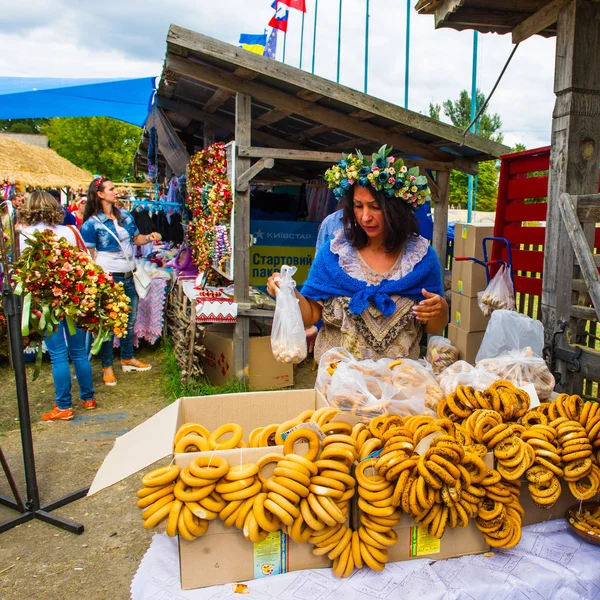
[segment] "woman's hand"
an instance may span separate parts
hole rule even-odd
[[[269,278],[267,284],[267,292],[271,297],[276,298],[276,292],[279,287],[279,281],[281,277],[280,272],[274,272]]]
[[[160,242],[162,239],[162,235],[157,232],[153,232],[149,234],[148,233],[147,238],[148,242],[152,241],[153,242]]]
[[[431,293],[424,289],[422,289],[422,293],[425,299],[413,307],[413,314],[418,320],[428,322],[437,319],[444,315],[447,319],[448,309],[447,304],[441,296]]]

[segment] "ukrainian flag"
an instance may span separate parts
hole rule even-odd
[[[259,35],[247,34],[241,34],[238,42],[241,48],[260,55],[264,55],[263,54],[266,44],[267,38],[266,34]]]

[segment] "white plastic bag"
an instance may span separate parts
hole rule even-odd
[[[510,269],[505,264],[501,266],[484,291],[478,293],[478,304],[485,317],[489,317],[494,311],[499,309],[510,310],[515,310],[515,306],[514,288],[510,274]]]
[[[327,396],[329,387],[331,383],[333,374],[340,363],[356,362],[351,353],[343,347],[335,347],[323,353],[319,362],[318,372],[315,384],[315,389],[322,393],[326,398]]]
[[[541,356],[544,343],[544,331],[542,323],[527,316],[513,311],[503,310],[498,310],[493,313],[487,326],[485,334],[479,350],[476,356],[476,362],[505,354],[513,350],[521,350],[529,347],[535,355]]]
[[[470,386],[479,391],[484,391],[499,379],[495,374],[489,373],[484,369],[473,366],[465,361],[457,361],[439,374],[437,378],[443,393],[446,396],[455,391],[458,386]]]
[[[281,276],[276,294],[276,305],[271,334],[271,345],[273,354],[276,360],[280,362],[298,364],[307,357],[307,350],[306,335],[298,300],[295,294],[296,283],[293,278],[297,268],[292,266],[283,265],[281,269]]]
[[[479,361],[476,367],[484,370],[500,379],[508,380],[518,387],[522,387],[528,384],[533,383],[540,401],[544,401],[550,398],[555,386],[555,380],[542,357],[536,356],[531,348],[525,348],[521,350],[513,350],[504,355]]]
[[[437,406],[444,398],[442,391],[433,373],[431,367],[426,361],[422,360],[417,361],[409,359],[402,359],[394,361],[387,359],[383,359],[392,369],[392,385],[400,390],[421,389],[425,391],[424,406],[435,411]]]
[[[427,348],[426,357],[427,362],[431,365],[434,374],[437,375],[454,363],[459,360],[459,352],[457,348],[453,346],[449,339],[440,336],[432,336],[429,340]]]
[[[370,418],[385,414],[411,415],[418,414],[432,414],[426,406],[426,388],[420,385],[397,387],[391,384],[391,371],[383,361],[357,361],[340,363],[335,370],[328,388],[327,398],[328,404],[339,409],[361,417]]]

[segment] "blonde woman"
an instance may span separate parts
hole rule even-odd
[[[71,386],[72,377],[69,365],[69,357],[72,361],[79,386],[83,409],[93,409],[97,406],[92,378],[92,371],[87,352],[86,333],[79,329],[72,336],[62,320],[58,327],[58,331],[44,340],[51,360],[56,399],[53,410],[41,416],[43,421],[70,420],[74,418],[72,403]],[[23,226],[19,236],[21,251],[27,244],[27,238],[37,231],[51,230],[60,238],[64,238],[75,246],[82,248],[83,243],[75,228],[62,225],[64,214],[55,198],[46,192],[36,190],[26,200],[18,212],[19,221]]]

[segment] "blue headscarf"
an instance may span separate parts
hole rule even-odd
[[[426,254],[410,273],[397,280],[383,280],[377,285],[369,285],[346,274],[339,265],[338,256],[331,251],[330,243],[324,245],[318,253],[313,263],[307,280],[302,289],[302,295],[311,300],[323,300],[333,297],[350,297],[349,310],[354,314],[361,314],[371,303],[389,318],[397,308],[390,296],[397,295],[419,301],[424,299],[421,291],[423,287],[429,292],[443,296],[443,284],[440,263],[434,250],[430,245]]]

